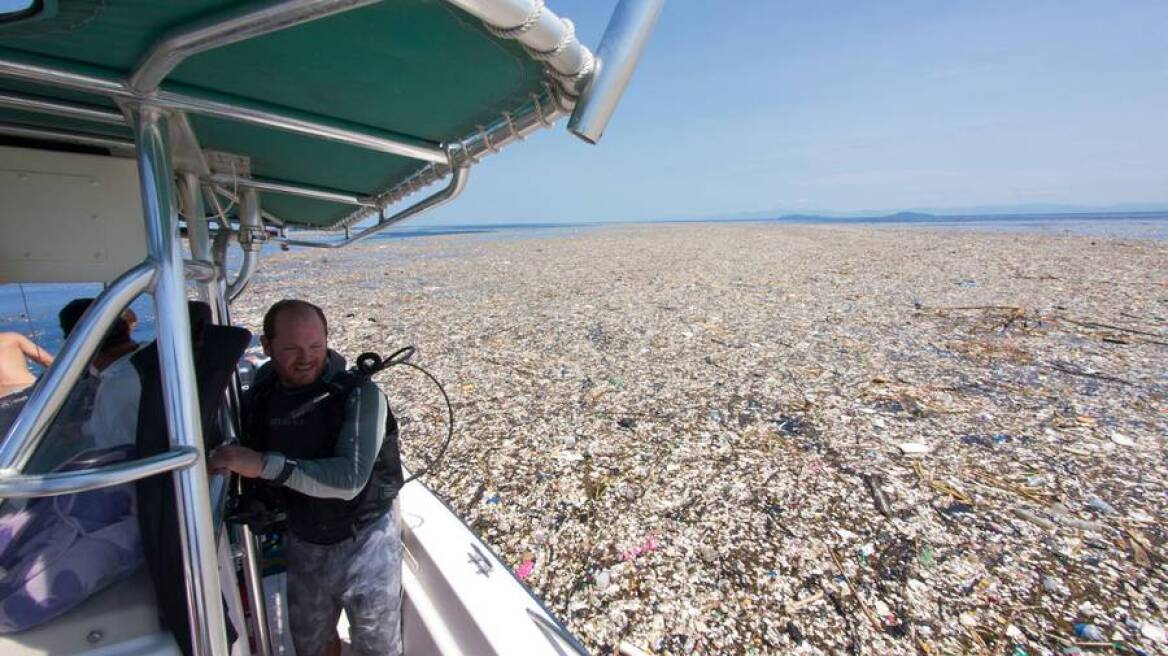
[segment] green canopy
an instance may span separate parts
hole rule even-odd
[[[191,54],[164,76],[159,93],[265,112],[307,123],[418,144],[474,160],[465,142],[472,138],[480,152],[498,148],[500,126],[506,136],[517,136],[516,117],[527,117],[528,127],[566,109],[562,71],[557,72],[518,38],[523,28],[506,33],[444,0],[392,0],[359,6]],[[0,93],[12,98],[63,101],[88,108],[117,109],[112,95],[75,84],[49,84],[38,76],[8,74],[16,67],[48,69],[124,86],[149,52],[167,35],[255,10],[256,4],[214,0],[159,2],[152,0],[61,0],[43,3],[40,14],[0,24]],[[441,163],[240,120],[222,113],[186,111],[200,149],[250,158],[250,178],[331,190],[374,201],[363,206],[269,192],[261,193],[262,209],[288,224],[323,228],[351,222],[421,185],[401,186],[430,168],[426,183],[449,170]],[[129,126],[22,107],[19,102],[0,103],[0,123],[131,139]],[[219,170],[224,173],[240,177],[240,170]]]

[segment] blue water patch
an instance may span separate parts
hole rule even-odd
[[[58,353],[64,341],[59,324],[58,313],[64,306],[75,298],[96,297],[101,293],[103,286],[98,283],[31,283],[27,284],[0,284],[0,332],[18,332],[27,336],[51,353]],[[140,321],[132,336],[140,343],[154,338],[154,313],[151,299],[147,296],[141,296],[130,305]]]
[[[378,240],[378,241],[427,237],[469,235],[490,238],[527,238],[600,228],[612,224],[596,223],[578,223],[506,223],[453,225],[447,226],[414,227],[398,229],[391,228],[384,232],[371,236],[369,241]]]
[[[1069,234],[1074,235],[1168,240],[1168,211],[1150,212],[1045,213],[978,215],[939,215],[905,212],[884,216],[830,217],[814,215],[787,215],[778,217],[677,220],[668,220],[663,222],[765,223],[770,224],[803,225],[887,226],[892,227],[1048,234]]]

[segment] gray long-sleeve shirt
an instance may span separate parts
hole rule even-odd
[[[388,411],[388,401],[379,388],[372,381],[365,381],[351,392],[345,402],[345,418],[337,439],[334,456],[315,459],[297,459],[295,469],[283,483],[284,487],[312,497],[349,500],[357,496],[368,482],[383,441]],[[273,480],[282,474],[287,458],[282,452],[268,451],[263,454],[262,479]]]

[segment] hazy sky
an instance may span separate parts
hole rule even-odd
[[[1168,2],[1031,2],[843,2],[668,0],[642,62],[600,146],[589,146],[569,135],[562,122],[475,166],[463,197],[419,222],[621,220],[721,215],[776,209],[853,211],[1044,203],[1091,205],[1154,203],[1168,207]],[[595,49],[616,0],[547,0],[553,10],[576,21],[579,38]]]

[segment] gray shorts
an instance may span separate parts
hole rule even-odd
[[[336,634],[336,626],[343,608],[350,622],[351,655],[360,656],[396,656],[402,653],[400,622],[401,600],[401,550],[399,502],[395,500],[392,509],[379,519],[362,529],[352,538],[333,545],[314,545],[289,536],[287,556],[288,618],[290,632],[297,656],[321,656]]]

